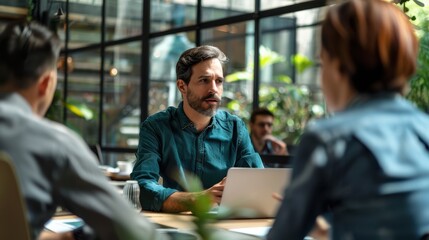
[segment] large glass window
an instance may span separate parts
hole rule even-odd
[[[197,1],[195,0],[179,0],[167,1],[151,1],[151,31],[153,32],[169,30],[169,29],[174,28],[195,24],[196,22],[196,8],[195,8]]]
[[[109,1],[106,1],[106,12],[107,16],[106,21],[106,40],[117,40],[133,36],[137,36],[142,33],[142,29],[141,24],[142,18],[143,0],[113,0]]]
[[[255,0],[215,0],[217,1],[209,0],[202,0],[202,20],[205,21],[220,19],[245,13],[254,12]]]
[[[67,126],[74,130],[86,140],[88,144],[92,145],[98,143],[99,122],[100,86],[100,77],[99,70],[101,65],[100,58],[100,50],[93,50],[91,51],[84,51],[71,54],[70,56],[67,91],[67,101],[66,106],[68,110],[66,120]]]
[[[95,0],[94,4],[90,3],[82,2],[74,3],[75,1],[70,1],[69,18],[69,23],[66,25],[70,31],[69,48],[75,48],[84,46],[90,44],[99,43],[101,40],[101,3]]]
[[[150,54],[150,79],[149,102],[149,116],[170,106],[176,106],[181,100],[181,96],[176,86],[176,75],[175,68],[177,60],[183,51],[195,46],[194,42],[191,40],[196,38],[193,32],[181,33],[152,39],[150,43],[151,47]]]
[[[176,86],[175,64],[182,51],[197,45],[208,44],[219,47],[231,59],[225,67],[225,81],[222,108],[247,120],[256,102],[273,110],[277,116],[275,124],[275,134],[289,142],[293,142],[300,133],[309,117],[318,117],[324,110],[318,79],[319,66],[318,62],[320,22],[325,12],[323,1],[313,0],[152,0],[67,0],[55,1],[46,0],[34,14],[33,18],[39,18],[57,32],[63,42],[63,57],[59,62],[58,88],[54,104],[57,109],[50,118],[63,121],[85,139],[89,145],[100,144],[108,163],[114,165],[116,160],[127,160],[132,159],[138,142],[139,124],[146,117],[171,106],[176,106],[182,100]],[[10,1],[0,0],[0,30],[2,23],[26,17],[29,0]],[[69,41],[65,45],[67,30]],[[101,27],[104,15],[105,28]],[[150,15],[144,15],[144,11],[150,11]],[[249,14],[257,11],[263,11],[258,14]],[[66,13],[67,1],[70,7]],[[146,31],[141,26],[149,26]],[[254,62],[259,55],[259,62]]]
[[[140,53],[141,45],[139,42],[133,42],[128,44],[124,44],[106,48],[105,55],[104,84],[103,107],[103,135],[102,143],[107,146],[128,147],[137,147],[138,138],[140,115],[140,61],[141,57]]]
[[[242,23],[218,26],[218,27],[206,29],[202,31],[202,44],[214,45],[221,49],[229,59],[224,72],[225,78],[222,106],[233,113],[243,117],[248,117],[248,112],[250,111],[253,99],[253,71],[252,73],[253,57],[252,51],[254,44],[254,26],[252,21],[242,22]],[[235,77],[241,73],[245,73],[245,77]]]

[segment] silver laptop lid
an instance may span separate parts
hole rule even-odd
[[[219,215],[242,218],[270,218],[274,217],[281,202],[273,198],[273,192],[283,196],[284,189],[288,184],[290,176],[292,172],[292,168],[230,168],[227,174],[227,178],[221,202],[219,208]]]

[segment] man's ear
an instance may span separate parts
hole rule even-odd
[[[182,94],[185,94],[186,93],[187,85],[182,79],[178,79],[176,82],[177,87]]]
[[[38,85],[38,95],[41,96],[45,96],[47,93],[51,84],[52,84],[52,75],[51,71],[47,71],[39,78]]]

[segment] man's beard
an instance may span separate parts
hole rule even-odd
[[[214,94],[210,94],[204,97],[200,98],[194,95],[192,91],[188,91],[187,98],[187,100],[191,108],[192,108],[199,113],[203,115],[211,117],[215,115],[219,107],[221,102],[221,98]],[[208,108],[204,108],[203,105],[206,99],[211,99],[210,98],[218,100],[216,101],[218,102],[214,105],[210,105],[210,103]]]

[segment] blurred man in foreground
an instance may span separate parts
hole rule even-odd
[[[60,49],[60,43],[58,38],[46,28],[36,23],[9,24],[0,36],[0,149],[10,156],[18,177],[20,188],[26,204],[28,224],[30,228],[32,240],[37,238],[43,229],[45,224],[54,214],[58,206],[62,206],[84,220],[90,227],[85,227],[67,235],[80,239],[92,239],[96,236],[100,239],[122,239],[126,240],[139,239],[162,239],[155,230],[154,226],[143,217],[136,213],[107,181],[105,177],[97,166],[97,160],[85,143],[80,137],[60,124],[44,119],[43,116],[51,103],[57,82],[56,64]]]

